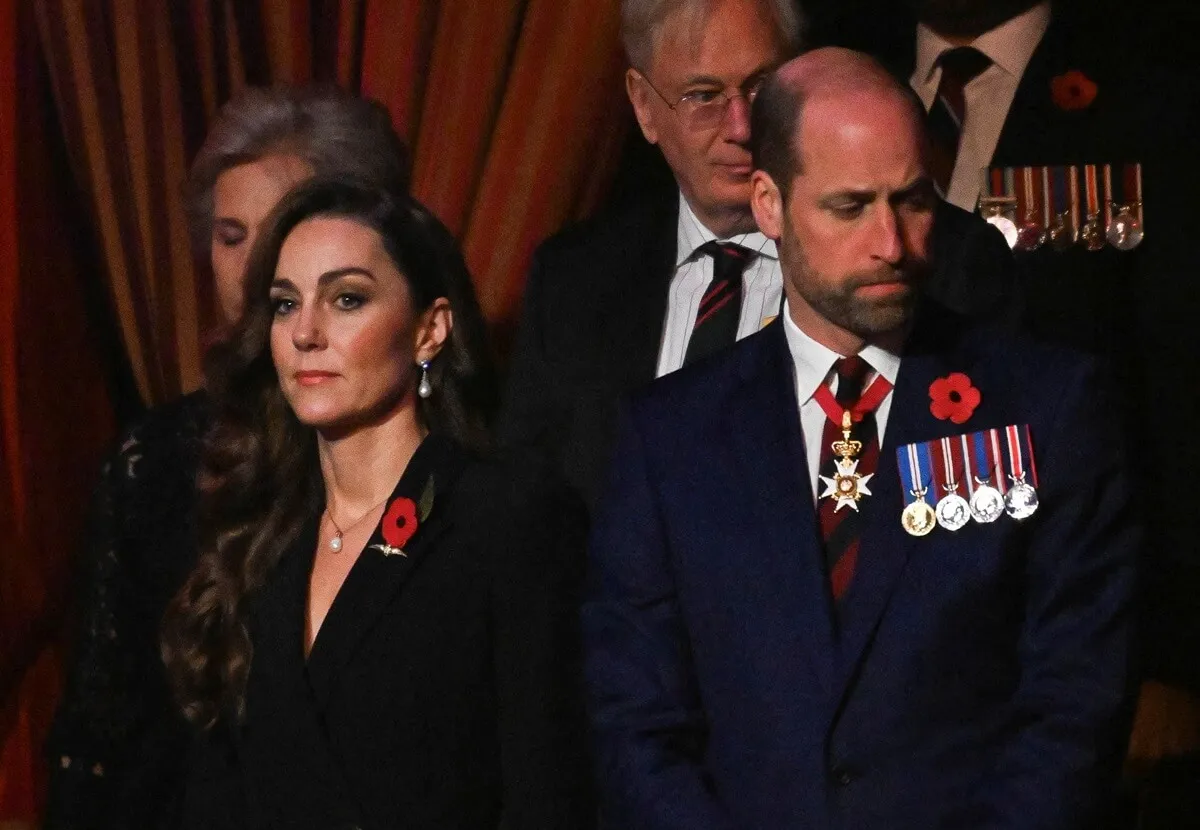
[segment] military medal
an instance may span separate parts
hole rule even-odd
[[[1111,166],[1105,165],[1105,176],[1110,200],[1109,219],[1107,229],[1107,240],[1110,245],[1118,250],[1129,251],[1137,247],[1144,239],[1143,220],[1141,163],[1126,165],[1123,178],[1121,203],[1117,204],[1113,198],[1114,193],[1111,181]]]
[[[901,520],[904,530],[911,535],[919,537],[927,535],[931,532],[937,524],[935,512],[924,499],[928,490],[923,489],[910,492],[917,500],[907,505],[902,513]]]
[[[957,465],[954,458],[951,438],[941,438],[937,444],[941,452],[943,477],[941,488],[946,492],[936,505],[936,520],[939,525],[950,531],[957,531],[967,524],[971,517],[969,503],[957,492],[960,485],[957,474]]]
[[[1027,476],[1032,476],[1036,481],[1036,473],[1033,468],[1032,446],[1027,424],[1022,432],[1015,424],[1005,428],[1005,435],[1009,461],[1009,478],[1012,484],[1005,496],[1005,510],[1012,518],[1020,520],[1030,517],[1038,508],[1039,501],[1035,486],[1026,482]],[[1029,467],[1025,465],[1023,456],[1029,458]]]
[[[997,228],[1004,237],[1010,248],[1014,248],[1018,241],[1018,230],[1015,222],[1016,200],[1014,193],[1013,168],[994,168],[988,174],[988,186],[991,196],[980,198],[980,214],[990,224]]]
[[[926,502],[925,497],[928,492],[927,483],[931,473],[927,445],[910,444],[898,449],[897,453],[902,483],[907,496],[906,503],[901,515],[901,524],[904,530],[911,535],[918,537],[928,535],[937,525],[935,510]]]
[[[1070,249],[1078,240],[1079,193],[1077,171],[1075,167],[1060,167],[1053,168],[1053,204],[1054,218],[1049,234],[1049,242],[1055,250],[1062,252]]]
[[[1101,218],[1101,199],[1097,174],[1096,165],[1084,165],[1085,190],[1087,205],[1087,218],[1081,231],[1081,237],[1088,251],[1098,251],[1103,249],[1106,243],[1106,232],[1107,224]]]
[[[970,489],[969,507],[973,520],[982,523],[991,523],[1003,516],[1005,507],[1002,493],[990,484],[995,465],[990,461],[988,437],[986,432],[978,432],[968,436],[962,436],[964,459]]]
[[[1033,251],[1040,247],[1045,240],[1046,235],[1044,223],[1042,219],[1042,193],[1038,190],[1042,182],[1040,174],[1032,167],[1022,167],[1020,171],[1020,186],[1017,192],[1018,213],[1022,218],[1018,231],[1016,249],[1023,251]]]

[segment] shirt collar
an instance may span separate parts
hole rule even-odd
[[[798,404],[802,406],[810,400],[820,386],[826,383],[836,361],[843,356],[814,340],[794,323],[790,315],[789,306],[785,300],[782,314],[787,343],[794,363]],[[867,344],[858,354],[869,364],[876,373],[884,376],[895,387],[901,361],[900,355],[889,346]]]
[[[1020,78],[1049,26],[1051,15],[1050,2],[1043,2],[977,37],[971,45],[983,52],[997,66],[1013,77]],[[913,78],[914,86],[925,88],[932,86],[932,92],[936,92],[936,85],[941,77],[935,62],[943,52],[955,47],[925,24],[920,22],[917,27],[917,50]]]
[[[677,238],[677,254],[676,269],[693,258],[697,249],[708,241],[718,240],[717,236],[698,219],[681,190]],[[743,246],[766,258],[777,259],[778,255],[775,242],[758,231],[733,236],[719,241],[729,241]]]

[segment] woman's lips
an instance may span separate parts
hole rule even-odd
[[[311,386],[320,384],[329,380],[337,376],[336,373],[323,371],[309,370],[294,373],[294,377],[298,384],[305,386]]]

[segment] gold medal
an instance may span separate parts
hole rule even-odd
[[[901,515],[901,523],[904,530],[912,536],[921,537],[929,534],[937,524],[936,511],[924,500],[927,490],[922,489],[909,492],[918,499],[906,506]]]

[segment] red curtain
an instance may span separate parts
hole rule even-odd
[[[0,0],[0,540],[0,821],[35,821],[44,775],[40,747],[55,701],[70,561],[81,531],[81,517],[100,457],[115,432],[113,378],[123,366],[144,403],[160,403],[198,384],[203,329],[212,316],[212,293],[204,263],[192,261],[178,191],[187,167],[219,105],[245,84],[329,79],[383,101],[414,152],[414,191],[460,236],[485,311],[502,343],[515,321],[529,255],[537,242],[568,221],[588,215],[604,194],[631,121],[623,100],[616,0]]]

